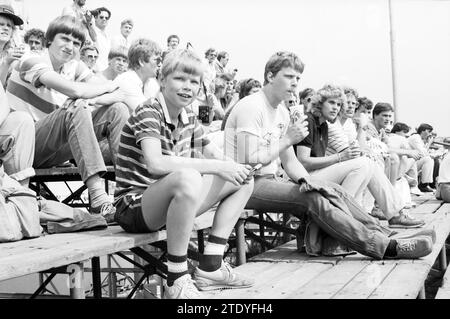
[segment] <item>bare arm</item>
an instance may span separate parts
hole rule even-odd
[[[359,147],[355,146],[351,146],[339,153],[334,154],[329,156],[317,157],[311,157],[311,148],[304,146],[297,146],[297,155],[298,159],[308,171],[312,171],[330,166],[340,162],[350,160],[361,156],[361,151]]]
[[[89,99],[108,93],[112,92],[117,89],[117,85],[111,81],[103,83],[96,83],[95,85],[87,83],[70,81],[66,79],[59,74],[53,71],[47,72],[40,76],[39,81],[47,87],[55,90],[66,95],[71,98],[78,99]]]
[[[311,157],[311,148],[305,146],[301,146],[297,146],[297,157],[298,159],[308,171],[311,171],[323,168],[339,163],[339,153],[328,156],[320,157]]]
[[[293,181],[297,181],[301,178],[309,175],[305,168],[298,160],[295,155],[294,151],[292,147],[291,147],[286,150],[285,151],[280,153],[280,157],[283,167],[284,170],[291,180],[292,179]]]
[[[174,156],[167,156],[162,154],[160,140],[156,138],[146,138],[141,141],[141,145],[148,171],[152,174],[163,176],[178,170],[181,168],[189,168],[194,169],[203,174],[210,174],[217,175],[230,182],[236,185],[243,184],[248,177],[251,167],[233,162],[227,162],[214,159],[203,159],[189,158]]]

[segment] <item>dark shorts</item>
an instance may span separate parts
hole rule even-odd
[[[142,207],[141,203],[143,195],[144,189],[141,193],[137,192],[133,192],[132,194],[127,194],[115,201],[116,212],[115,215],[115,220],[126,232],[135,233],[146,233],[153,232],[153,230],[149,229],[145,222],[142,211]]]

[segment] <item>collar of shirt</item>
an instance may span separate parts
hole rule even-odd
[[[174,125],[171,120],[166,103],[164,97],[162,93],[158,93],[157,99],[160,104],[162,108],[165,119],[165,121],[169,124]],[[184,109],[183,109],[179,116],[180,119],[184,126],[189,124],[189,121],[186,110]]]

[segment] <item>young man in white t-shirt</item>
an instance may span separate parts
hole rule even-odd
[[[370,216],[338,185],[311,179],[305,169],[297,159],[292,146],[303,140],[308,134],[306,116],[300,116],[298,120],[292,119],[282,102],[295,93],[304,65],[295,54],[287,52],[278,52],[272,56],[266,64],[264,86],[261,91],[239,101],[233,109],[225,127],[225,142],[224,149],[225,155],[243,163],[254,165],[260,163],[265,166],[256,174],[254,190],[246,208],[279,213],[290,213],[303,219],[307,217],[327,235],[361,253],[379,259],[386,258],[417,258],[428,255],[432,250],[432,230],[427,231],[431,236],[417,236],[406,239],[390,239],[391,231],[381,227],[378,221]],[[277,159],[280,159],[284,170],[291,181],[280,181],[277,177]],[[307,253],[314,255],[320,254],[322,250],[313,245],[308,236],[305,240]]]
[[[148,39],[143,38],[135,41],[131,46],[128,52],[128,62],[129,70],[116,77],[115,82],[118,86],[120,92],[124,95],[125,103],[128,107],[131,114],[140,104],[141,104],[151,97],[145,94],[146,85],[151,79],[156,80],[159,70],[162,64],[161,51],[160,47],[154,42]]]

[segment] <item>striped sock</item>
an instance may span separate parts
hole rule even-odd
[[[227,243],[227,239],[220,238],[210,234],[208,240],[208,242],[205,248],[203,255],[200,256],[200,260],[199,267],[202,271],[211,272],[217,270],[221,267],[224,251]]]
[[[168,254],[167,256],[168,260],[168,264],[167,262],[168,269],[167,284],[169,287],[172,286],[175,280],[189,273],[188,272],[187,255],[181,256],[175,256]]]

